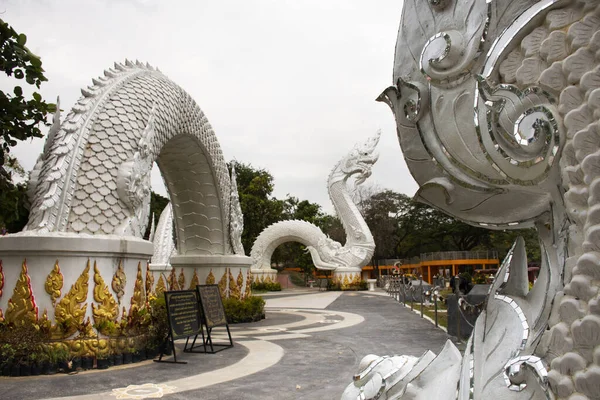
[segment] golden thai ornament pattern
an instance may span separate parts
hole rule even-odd
[[[243,297],[247,298],[251,296],[251,288],[254,278],[252,274],[250,269],[248,269],[246,279],[245,296]]]
[[[48,317],[46,308],[42,315],[38,320],[37,326],[38,325],[40,329],[40,330],[43,334],[47,336],[51,335],[52,331],[52,324]]]
[[[45,282],[45,290],[51,297],[52,304],[55,305],[58,298],[60,298],[64,280],[63,274],[61,273],[58,261],[57,259],[52,270],[48,275]]]
[[[216,284],[215,283],[215,277],[213,273],[212,269],[211,269],[206,279],[205,283],[208,285]]]
[[[238,299],[240,298],[240,289],[235,280],[232,273],[230,268],[228,272],[229,288],[229,296],[233,298]]]
[[[146,280],[145,284],[146,290],[146,298],[155,297],[153,289],[154,283],[154,277],[150,270],[149,265],[149,263],[147,263],[146,268]]]
[[[87,300],[90,263],[89,258],[86,267],[75,283],[71,287],[69,291],[55,307],[55,320],[58,324],[52,327],[52,339],[69,337],[79,329],[83,324],[87,307],[87,303],[83,303]]]
[[[119,304],[121,303],[121,299],[124,294],[126,283],[126,275],[123,268],[122,264],[122,260],[120,260],[117,270],[113,276],[111,285],[114,292],[116,293]]]
[[[175,269],[176,268],[172,268],[171,272],[169,275],[167,283],[168,283],[168,287],[170,291],[180,290],[178,284]]]
[[[5,320],[2,309],[0,307],[0,323],[6,322],[5,321]]]
[[[192,290],[196,289],[196,286],[200,284],[198,275],[197,274],[197,270],[195,267],[193,274],[190,284],[189,289]]]
[[[242,299],[244,298],[244,294],[242,291],[243,284],[244,280],[244,276],[242,272],[242,271],[241,267],[237,277],[237,283],[240,299]]]
[[[32,323],[36,323],[38,319],[38,310],[31,286],[31,281],[27,269],[26,260],[23,260],[21,272],[14,289],[13,295],[9,300],[5,318],[7,322],[17,325],[23,325],[28,322]]]
[[[227,285],[227,280],[228,276],[229,268],[226,268],[224,273],[218,284],[219,289],[221,297],[224,298],[228,298]]]
[[[109,291],[108,287],[104,281],[97,267],[96,261],[94,264],[94,281],[95,285],[94,290],[94,298],[95,302],[99,303],[98,307],[92,302],[92,311],[95,325],[98,327],[99,332],[104,335],[108,335],[111,333],[111,329],[106,325],[106,322],[111,322],[115,321],[118,315],[118,306],[117,302]]]
[[[0,260],[0,297],[2,296],[4,284],[5,280],[3,270],[2,260]]]
[[[180,272],[178,280],[178,284],[179,290],[183,290],[185,287],[185,283],[186,279],[185,278],[184,270],[182,267]]]
[[[141,262],[139,262],[138,267],[137,276],[134,287],[134,292],[130,302],[131,305],[129,313],[129,316],[132,316],[145,306],[145,289],[142,276]]]
[[[164,281],[163,276],[162,274],[161,274],[157,283],[155,291],[157,296],[161,295],[166,289],[165,279]]]

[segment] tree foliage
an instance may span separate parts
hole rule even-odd
[[[5,153],[9,152],[11,147],[16,146],[18,140],[25,140],[32,137],[42,137],[39,124],[47,124],[46,117],[49,112],[55,111],[55,105],[45,102],[40,94],[34,90],[30,98],[25,97],[23,88],[19,85],[15,85],[11,94],[0,91],[0,122],[2,149],[0,153],[0,167],[5,163]],[[4,21],[0,19],[0,70],[10,77],[20,80],[24,79],[26,83],[39,89],[43,81],[47,81],[40,58],[34,54],[26,47],[27,37],[23,34],[18,33]]]
[[[415,201],[405,195],[388,190],[384,190],[367,196],[361,196],[359,207],[373,235],[376,245],[374,259],[407,258],[418,257],[421,253],[445,251],[497,250],[502,260],[518,236],[523,236],[526,241],[529,261],[539,262],[539,248],[535,229],[530,229],[503,231],[495,231],[467,224],[457,220],[440,211],[429,206]]]
[[[35,137],[42,137],[40,124],[47,124],[46,117],[49,112],[55,111],[56,105],[44,102],[39,93],[34,91],[30,98],[24,95],[24,89],[17,83],[10,94],[0,90],[0,228],[12,232],[20,231],[26,224],[28,217],[26,183],[13,183],[13,173],[20,168],[16,159],[9,155],[10,148],[17,145],[17,141]],[[25,46],[27,39],[25,35],[18,33],[4,21],[0,19],[0,70],[17,80],[24,80],[27,84],[39,89],[42,82],[47,80],[43,73],[42,63],[39,57],[34,54]]]

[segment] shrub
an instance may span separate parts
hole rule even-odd
[[[281,291],[282,289],[281,284],[277,282],[273,283],[274,282],[253,282],[252,285],[252,290],[261,291]]]
[[[265,317],[264,309],[265,301],[260,297],[251,296],[241,300],[233,298],[223,299],[223,303],[228,322],[234,324],[232,323],[254,322],[259,321]]]

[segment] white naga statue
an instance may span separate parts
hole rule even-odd
[[[434,206],[463,221],[492,229],[538,228],[542,260],[539,276],[532,289],[528,288],[526,251],[522,240],[517,241],[502,264],[463,356],[449,341],[437,357],[429,351],[421,357],[365,357],[354,382],[347,387],[342,399],[570,399],[600,399],[600,3],[596,0],[405,0],[395,57],[393,86],[385,90],[379,100],[386,102],[395,114],[400,143],[408,166],[420,187],[416,199]]]
[[[262,271],[275,271],[271,269],[271,257],[275,249],[283,243],[293,241],[302,243],[310,253],[316,269],[336,271],[337,276],[360,273],[362,266],[366,265],[371,258],[375,248],[375,244],[371,232],[352,199],[348,187],[347,181],[352,176],[356,179],[355,184],[360,186],[371,174],[371,168],[378,158],[374,151],[379,141],[380,131],[375,136],[369,139],[364,143],[358,144],[344,157],[335,166],[328,177],[328,187],[330,198],[346,232],[346,241],[345,246],[333,240],[323,233],[320,228],[308,222],[299,220],[291,220],[278,222],[266,228],[257,238],[251,250],[251,257],[253,261],[252,272],[256,274]]]

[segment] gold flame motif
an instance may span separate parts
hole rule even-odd
[[[138,265],[137,277],[135,283],[133,297],[132,295],[130,303],[131,305],[129,315],[132,316],[140,310],[144,306],[145,302],[145,298],[144,293],[145,293],[145,289],[142,276],[141,262],[139,262]]]
[[[119,304],[121,303],[121,299],[124,294],[126,283],[126,275],[123,268],[122,264],[122,260],[120,260],[117,270],[114,275],[112,281],[111,285],[114,292],[116,293]]]
[[[179,288],[176,276],[175,268],[172,268],[172,269],[167,281],[168,285],[170,291],[180,290],[180,288]]]
[[[107,326],[107,322],[115,321],[118,315],[118,305],[104,281],[97,267],[96,261],[94,264],[94,281],[95,285],[94,290],[94,298],[95,302],[99,303],[98,307],[92,302],[92,311],[95,324],[99,332],[105,335],[109,335],[111,332],[110,326]]]
[[[240,298],[240,289],[235,280],[232,273],[230,268],[228,272],[229,288],[229,296],[233,298],[238,299]],[[243,276],[242,279],[243,281]]]
[[[252,274],[250,269],[248,269],[246,278],[246,282],[245,293],[244,297],[247,298],[251,296],[251,288],[254,278]]]
[[[5,281],[4,276],[3,269],[2,260],[0,260],[0,297],[2,296],[4,284]]]
[[[65,338],[70,336],[78,330],[83,325],[87,307],[87,303],[83,303],[87,300],[90,263],[89,258],[86,267],[75,283],[71,287],[69,291],[55,307],[55,318],[57,325],[52,327],[52,338]]]
[[[156,297],[153,290],[154,282],[154,277],[150,270],[149,265],[149,263],[147,263],[146,268],[146,281],[145,285],[146,289],[146,297],[148,298],[152,297]]]
[[[54,305],[56,304],[56,300],[60,297],[64,279],[59,266],[58,260],[56,260],[54,267],[47,277],[45,283],[45,290],[51,297],[52,304]]]
[[[215,277],[213,273],[212,269],[211,269],[205,281],[207,285],[215,284]]]
[[[9,299],[5,317],[7,322],[16,325],[23,325],[26,323],[36,323],[38,319],[38,309],[34,298],[29,275],[27,269],[26,260],[23,260],[21,272],[14,289],[13,296]]]
[[[219,289],[221,297],[224,298],[228,298],[227,285],[227,280],[228,276],[229,268],[226,268],[224,273],[218,284]]]
[[[52,331],[52,324],[48,317],[46,308],[44,311],[42,315],[38,320],[38,325],[41,331],[46,335],[50,335]]]
[[[181,272],[180,272],[178,280],[178,284],[179,290],[183,290],[185,287],[185,281],[186,281],[183,268],[181,268]]]
[[[155,292],[157,296],[161,295],[166,289],[165,279],[164,281],[163,276],[162,274],[161,274],[157,283]]]
[[[197,274],[197,270],[195,267],[193,274],[190,285],[189,289],[192,290],[196,289],[196,286],[200,284],[198,275]]]
[[[237,277],[237,285],[239,294],[239,298],[242,299],[245,297],[243,292],[242,291],[243,284],[244,280],[244,276],[243,275],[241,267]]]
[[[0,323],[6,322],[5,321],[5,320],[2,309],[0,307]]]

